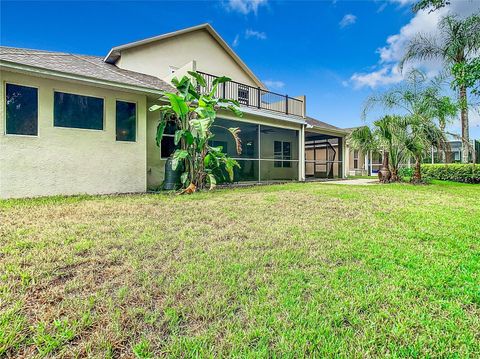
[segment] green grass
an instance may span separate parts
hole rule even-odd
[[[122,356],[144,358],[164,356],[303,357],[480,357],[480,186],[436,182],[428,186],[396,185],[351,186],[322,183],[278,185],[200,193],[191,196],[147,195],[62,197],[0,201],[0,357],[117,357]]]

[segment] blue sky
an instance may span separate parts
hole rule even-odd
[[[46,2],[7,2],[1,1],[1,45],[96,55],[105,55],[111,47],[206,22],[210,23],[258,76],[275,91],[292,95],[307,95],[308,115],[341,127],[351,127],[362,123],[360,116],[363,102],[372,91],[379,91],[400,81],[402,76],[395,71],[394,66],[410,33],[433,26],[440,14],[411,14],[409,0],[371,1],[295,1],[243,0],[207,1],[128,2],[124,1]],[[480,8],[480,3],[466,1],[463,5],[452,4],[453,10],[464,14]],[[473,136],[480,137],[480,122],[474,118],[471,130]],[[436,68],[433,64],[425,70]]]

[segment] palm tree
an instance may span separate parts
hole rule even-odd
[[[445,133],[433,122],[423,117],[417,116],[408,116],[404,118],[405,131],[404,143],[405,147],[408,152],[415,160],[414,171],[412,181],[413,183],[417,184],[422,182],[421,169],[421,164],[424,157],[429,151],[433,147],[439,150],[444,149],[448,144]]]
[[[406,53],[400,63],[401,70],[405,63],[415,60],[422,60],[441,59],[451,72],[455,65],[466,63],[470,58],[476,56],[480,48],[480,13],[476,13],[464,19],[460,19],[457,15],[450,15],[446,16],[440,21],[438,26],[440,34],[439,39],[433,37],[426,34],[419,34],[411,40],[407,47]],[[468,163],[469,133],[467,90],[466,85],[462,84],[457,88],[461,106],[461,120],[463,149],[462,162]],[[459,76],[463,77],[463,74],[452,74],[455,76]]]
[[[453,102],[449,96],[444,96],[441,92],[441,83],[435,82],[432,84],[434,85],[427,88],[424,93],[425,96],[426,106],[430,109],[432,117],[438,121],[438,126],[441,132],[445,135],[447,135],[446,130],[446,126],[450,123],[453,118],[457,116],[458,112],[458,108],[457,104]],[[442,151],[442,162],[446,163],[446,147],[444,147]]]
[[[388,128],[393,137],[389,138],[384,135],[380,137],[391,140],[390,148],[395,149],[390,156],[391,162],[400,164],[406,157],[407,153],[415,158],[415,174],[414,181],[418,183],[421,179],[420,171],[421,161],[427,151],[433,147],[443,150],[446,146],[446,134],[442,128],[448,119],[456,110],[456,106],[451,101],[441,94],[436,82],[427,85],[425,75],[417,70],[412,70],[407,74],[405,83],[383,93],[370,96],[367,100],[363,112],[363,118],[374,108],[379,106],[385,109],[403,113],[403,116],[385,116],[391,119]],[[439,125],[434,121],[438,119]],[[397,173],[392,173],[393,177]]]
[[[395,182],[399,180],[398,171],[406,153],[404,145],[404,137],[405,129],[402,127],[403,121],[401,121],[400,116],[386,116],[373,122],[372,127],[366,126],[359,127],[352,131],[348,138],[348,141],[351,148],[358,150],[364,153],[375,152],[379,152],[383,153],[382,167],[380,171],[381,176],[379,177],[381,182]]]

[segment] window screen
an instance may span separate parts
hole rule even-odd
[[[161,158],[167,158],[171,156],[175,151],[175,150],[179,148],[179,145],[176,146],[174,143],[174,135],[177,129],[176,124],[172,121],[168,121],[164,130],[164,134],[161,141],[160,148]]]
[[[278,141],[274,141],[274,159],[277,161],[274,161],[274,167],[291,167],[291,163],[290,160],[292,159],[291,150],[291,144],[290,142]]]
[[[38,133],[38,90],[35,88],[11,84],[6,84],[6,134],[27,135],[32,135],[36,136]]]
[[[60,92],[54,92],[54,126],[61,127],[101,130],[103,130],[104,100],[100,98],[72,94]]]
[[[127,141],[134,142],[136,139],[136,104],[128,102],[120,101],[116,101],[116,141]]]

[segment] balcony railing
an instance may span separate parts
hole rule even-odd
[[[302,100],[284,95],[264,90],[258,87],[255,87],[233,81],[229,81],[220,85],[217,90],[216,97],[225,98],[237,100],[241,105],[249,107],[297,116],[303,116],[304,105]],[[207,85],[205,89],[207,91],[211,91],[213,84],[213,82],[218,76],[196,71],[204,77]]]

